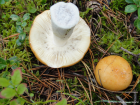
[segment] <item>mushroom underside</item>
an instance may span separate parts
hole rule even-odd
[[[81,17],[78,23],[74,28],[72,34],[69,38],[64,46],[56,46],[53,42],[54,40],[53,33],[51,25],[51,19],[50,12],[51,11],[47,10],[45,11],[36,17],[31,28],[29,38],[30,45],[33,52],[39,61],[51,67],[56,68],[65,67],[73,65],[78,62],[83,58],[89,47],[90,43],[90,30],[88,26],[82,18]]]

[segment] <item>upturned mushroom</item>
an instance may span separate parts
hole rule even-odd
[[[88,49],[90,45],[90,29],[88,25],[86,23],[79,15],[79,11],[77,7],[74,4],[70,3],[59,2],[51,6],[50,10],[47,10],[40,14],[35,18],[31,28],[30,30],[29,39],[31,49],[38,60],[44,64],[49,66],[53,68],[57,68],[66,67],[73,65],[79,62],[84,56]]]

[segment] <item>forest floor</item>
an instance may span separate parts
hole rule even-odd
[[[134,21],[139,18],[139,11],[137,14],[137,10],[131,13],[125,13],[125,7],[130,4],[128,3],[136,0],[71,0],[0,0],[0,98],[0,105],[19,105],[17,104],[23,105],[25,104],[30,105],[34,104],[35,105],[68,105],[66,104],[75,105],[121,105],[132,104],[136,105],[140,99],[140,57],[140,32],[139,25]],[[29,39],[29,32],[35,17],[44,11],[49,10],[51,6],[59,1],[70,2],[74,3],[78,7],[80,12],[80,16],[83,18],[90,28],[91,32],[91,42],[89,50],[81,61],[74,65],[66,68],[51,68],[39,62],[33,53],[30,48]],[[103,58],[110,55],[117,55],[122,57],[130,63],[132,70],[133,78],[131,83],[129,87],[124,90],[120,91],[111,91],[104,88],[97,83],[94,74],[95,69],[98,62]],[[17,74],[16,73],[23,76],[13,76]],[[13,77],[16,81],[20,82],[14,82]],[[4,93],[5,97],[1,97]],[[135,5],[137,3],[130,3]],[[22,84],[25,82],[26,86]],[[20,88],[20,86],[24,87],[26,88]],[[10,91],[11,97],[9,94]]]

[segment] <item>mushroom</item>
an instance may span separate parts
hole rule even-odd
[[[47,10],[37,16],[34,20],[31,29],[30,28],[29,41],[31,49],[38,60],[44,64],[49,66],[53,68],[58,68],[67,67],[75,64],[79,62],[84,56],[86,52],[87,52],[90,45],[90,28],[82,18],[80,18],[78,9],[74,4],[70,3],[59,2],[51,6],[50,10]]]
[[[109,90],[116,91],[124,90],[125,89],[129,86],[131,82],[133,77],[131,68],[128,62],[123,58],[119,56],[113,55],[109,56],[108,56],[100,60],[97,65],[94,72],[95,76],[96,79],[99,84],[100,85]]]

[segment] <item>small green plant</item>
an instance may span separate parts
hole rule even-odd
[[[25,41],[26,35],[25,31],[24,30],[27,24],[27,22],[26,21],[30,19],[30,13],[28,13],[24,14],[24,15],[21,19],[18,15],[14,14],[13,14],[9,17],[12,18],[13,21],[16,21],[16,30],[19,34],[20,33],[18,38],[16,42],[17,45],[20,46],[21,46],[24,41]]]
[[[65,98],[63,99],[56,104],[57,105],[67,105],[67,100]]]
[[[128,3],[130,3],[130,5],[127,5],[125,8],[125,12],[127,13],[131,13],[137,11],[138,17],[139,18],[134,21],[134,26],[138,28],[140,31],[140,1],[138,0],[124,0]]]
[[[7,60],[4,59],[0,57],[0,70],[4,69],[6,66],[6,70],[7,72],[8,68],[12,67],[10,68],[15,69],[15,68],[19,67],[20,62],[18,58],[19,57],[14,56],[12,57]]]
[[[87,8],[87,10],[83,12],[80,12],[80,16],[83,18],[87,17],[85,16],[91,11],[89,10],[93,10],[93,8]],[[91,17],[91,16],[90,15],[90,17]]]
[[[22,79],[22,73],[21,68],[17,67],[19,68],[14,69],[11,74],[10,76],[10,74],[7,70],[7,72],[3,71],[1,76],[0,77],[0,105],[25,105],[23,104],[27,103],[31,105],[48,104],[46,103],[52,102],[56,102],[56,100],[50,100],[43,102],[42,101],[36,102],[33,101],[32,98],[34,95],[33,93],[28,94],[30,93],[28,93],[27,84],[25,83],[21,83]],[[28,101],[21,97],[21,96],[24,92],[30,96],[30,100],[31,102]],[[64,102],[62,101],[64,103],[66,102],[64,100]],[[58,105],[60,105],[59,103]],[[64,105],[66,104],[62,104]]]
[[[124,6],[126,6],[126,4],[125,0],[111,0],[110,7],[112,10],[117,11],[124,12],[121,10],[124,10]]]
[[[68,93],[62,93],[69,96],[79,101],[76,105],[88,105],[83,103],[85,103],[85,101],[83,101],[83,100],[76,97]]]
[[[10,105],[16,105],[21,104],[19,105],[24,105],[25,101],[24,99],[19,96],[22,95],[26,90],[27,92],[27,87],[26,89],[27,85],[25,83],[21,83],[22,79],[22,73],[20,68],[16,68],[15,71],[14,69],[11,75],[11,78],[10,79],[4,78],[0,78],[0,86],[3,88],[1,92],[0,93],[0,98],[9,99],[6,103],[2,103],[8,105],[10,102]],[[13,99],[13,97],[16,97],[16,99]]]
[[[0,0],[0,4],[5,4],[3,3],[10,1],[8,0]]]

